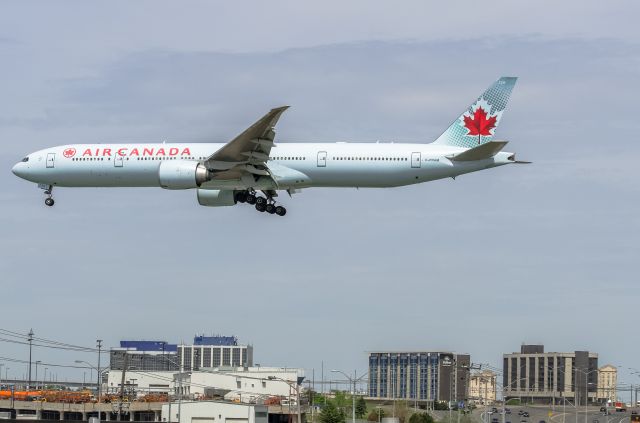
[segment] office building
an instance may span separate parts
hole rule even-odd
[[[550,352],[544,353],[544,345],[521,345],[521,351],[503,355],[503,394],[506,399],[518,398],[523,402],[540,403],[549,404],[554,402],[560,405],[565,399],[582,406],[586,403],[595,403],[597,399],[598,365],[598,354],[586,351],[562,352]]]
[[[202,368],[231,367],[249,367],[253,366],[253,346],[249,345],[239,345],[236,337],[230,336],[214,336],[210,337],[200,336],[196,336],[192,345],[186,345],[182,344],[177,346],[178,361],[184,371],[198,370]]]
[[[409,352],[369,352],[369,367],[368,394],[370,399],[402,399],[428,403],[438,401],[463,401],[467,400],[470,364],[470,356],[466,354],[458,354],[451,352],[407,351]]]

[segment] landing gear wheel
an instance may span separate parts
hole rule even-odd
[[[247,194],[246,198],[246,202],[251,205],[256,204],[257,199],[255,195],[253,194]]]
[[[256,198],[256,204],[260,204],[265,205],[267,204],[267,199],[263,197],[259,196],[257,197]]]
[[[286,208],[285,208],[281,206],[277,206],[276,208],[275,206],[275,214],[277,214],[279,216],[284,216],[286,213]]]
[[[266,212],[270,214],[274,214],[275,212],[276,206],[272,204],[267,204],[266,207]]]
[[[55,203],[53,198],[46,198],[45,200],[45,204],[50,207],[54,205],[54,203]]]
[[[237,192],[235,195],[236,202],[243,203],[247,202],[247,193],[245,192]]]
[[[261,203],[257,203],[255,206],[256,210],[260,212],[265,212],[266,210],[266,205]]]

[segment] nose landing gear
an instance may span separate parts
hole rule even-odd
[[[47,185],[49,186],[46,186],[44,193],[47,197],[45,199],[45,205],[49,206],[50,207],[54,205],[55,203],[54,199],[52,198],[52,194],[53,186],[51,185]]]

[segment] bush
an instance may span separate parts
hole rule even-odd
[[[434,419],[427,413],[426,412],[422,413],[415,413],[410,417],[409,422],[410,423],[434,423]]]
[[[367,420],[372,422],[376,422],[380,419],[380,420],[385,417],[385,414],[384,409],[379,408],[372,410],[368,415]]]

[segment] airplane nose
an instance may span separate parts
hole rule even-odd
[[[12,171],[15,175],[22,178],[24,175],[24,170],[22,164],[23,163],[18,163],[13,166]]]

